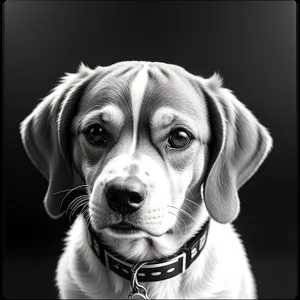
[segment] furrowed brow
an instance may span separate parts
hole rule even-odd
[[[97,123],[101,124],[112,123],[119,123],[123,122],[123,115],[120,109],[113,105],[109,105],[101,108],[95,109],[95,106],[93,107],[83,115],[78,117],[77,120],[75,119],[72,125],[72,130],[77,133],[83,130],[89,126],[89,125]]]
[[[159,109],[154,115],[151,121],[151,127],[156,130],[163,132],[167,131],[174,124],[180,124],[186,126],[191,129],[192,133],[202,141],[205,142],[209,139],[208,130],[204,124],[206,123],[201,122],[202,126],[195,126],[195,124],[199,122],[199,119],[194,117],[195,116],[190,116],[183,112],[177,111],[175,109],[168,107],[164,107]]]

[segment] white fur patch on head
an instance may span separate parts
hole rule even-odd
[[[132,106],[133,120],[133,138],[130,153],[133,154],[135,150],[137,141],[137,132],[139,115],[144,94],[148,79],[148,63],[144,63],[143,67],[138,73],[136,77],[133,81],[131,86],[131,90],[130,90]]]

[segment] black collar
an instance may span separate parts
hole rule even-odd
[[[197,258],[200,254],[206,242],[209,226],[209,218],[199,232],[191,239],[175,254],[171,256],[156,260],[148,261],[145,265],[138,269],[137,278],[139,282],[149,282],[165,280],[174,277],[188,269],[190,266]],[[101,243],[100,239],[89,225],[88,232],[88,241],[93,251],[103,264],[103,265],[122,277],[131,281],[133,268],[137,263],[130,261],[109,249]]]

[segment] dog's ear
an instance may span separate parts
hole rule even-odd
[[[230,90],[222,87],[222,80],[216,73],[213,76],[202,81],[202,90],[206,99],[212,131],[212,143],[210,149],[210,156],[206,179],[204,185],[204,200],[208,211],[214,220],[220,223],[225,223],[232,222],[238,215],[240,208],[240,203],[238,193],[238,189],[247,181],[252,177],[266,157],[272,146],[272,139],[268,131],[254,116],[233,94]]]
[[[71,74],[67,74],[48,96],[45,97],[36,107],[29,116],[27,116],[20,126],[20,130],[23,144],[29,157],[37,168],[47,179],[49,183],[48,188],[44,200],[45,207],[49,215],[54,218],[58,217],[63,213],[60,208],[62,198],[67,193],[57,193],[64,190],[73,188],[72,163],[72,155],[69,148],[70,142],[70,123],[76,111],[78,102],[82,95],[84,89],[93,76],[93,71],[81,63],[77,73]]]

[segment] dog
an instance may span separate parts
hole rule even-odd
[[[69,202],[67,211],[74,213],[75,218],[66,238],[64,251],[58,262],[55,279],[60,299],[122,299],[139,297],[145,299],[253,299],[257,297],[256,283],[243,245],[232,224],[241,210],[238,191],[256,172],[272,148],[272,139],[269,132],[235,96],[232,91],[224,87],[222,78],[217,72],[207,79],[194,75],[179,66],[159,62],[127,61],[104,67],[90,68],[81,63],[76,73],[65,75],[57,86],[44,98],[21,124],[20,129],[23,144],[29,157],[37,168],[47,179],[49,183],[44,202],[46,210],[52,218],[57,218],[66,213],[61,204],[75,191],[81,190],[82,194]]]

